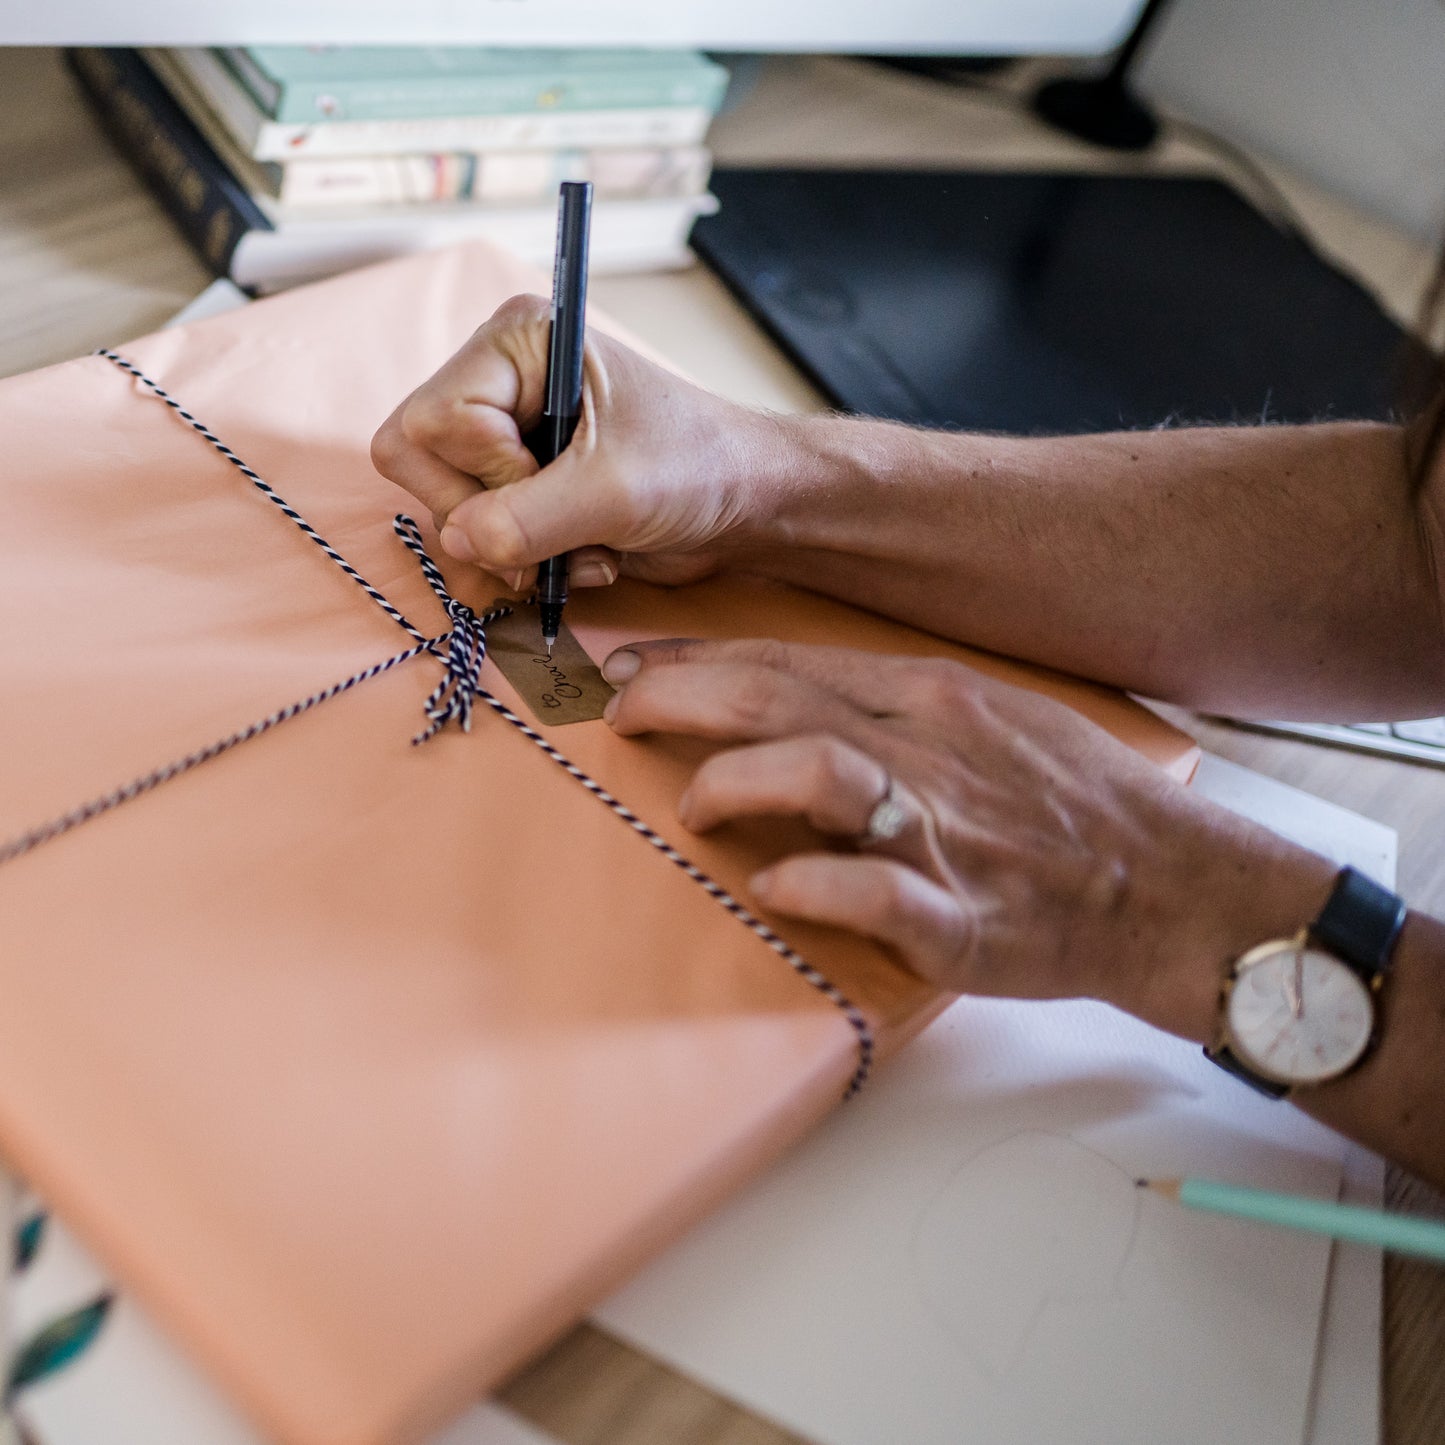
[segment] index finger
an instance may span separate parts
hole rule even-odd
[[[517,296],[502,305],[444,365],[395,409],[373,438],[372,458],[377,470],[415,495],[441,521],[457,506],[484,488],[498,487],[535,474],[538,466],[521,438],[540,420],[546,371],[547,303],[538,296]]]
[[[773,639],[706,640],[679,638],[633,643],[615,650],[603,663],[603,676],[616,686],[625,683],[645,668],[691,663],[716,664],[748,664],[772,668],[830,690],[873,717],[896,716],[907,710],[928,670],[938,664],[935,660],[896,656],[840,646],[787,643]]]
[[[788,673],[749,662],[712,660],[686,663],[673,668],[645,669],[610,700],[604,715],[618,734],[628,737],[653,732],[684,734],[721,742],[754,742],[825,732],[868,749],[868,733],[878,731],[855,705],[833,690]]]

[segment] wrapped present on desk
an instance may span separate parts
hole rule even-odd
[[[415,1439],[505,1375],[821,1117],[945,1002],[868,942],[796,923],[773,929],[735,900],[778,845],[757,829],[680,840],[674,818],[690,757],[666,740],[624,741],[598,720],[548,727],[489,661],[474,673],[494,587],[441,557],[430,529],[393,520],[413,504],[368,463],[372,431],[507,296],[546,278],[482,246],[396,262],[0,384],[5,434],[0,579],[4,786],[0,791],[0,1150],[266,1432],[286,1445],[370,1445]],[[642,637],[767,635],[918,654],[971,655],[896,624],[805,593],[723,579],[672,592],[630,582],[578,596],[568,617],[590,657]],[[1181,776],[1193,765],[1192,743],[1116,694],[977,658],[1023,684],[1054,691]]]

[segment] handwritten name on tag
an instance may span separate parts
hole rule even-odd
[[[551,727],[600,718],[614,690],[603,678],[599,670],[564,623],[550,660],[542,643],[537,608],[511,603],[515,610],[509,616],[492,623],[487,630],[488,654],[540,723]]]

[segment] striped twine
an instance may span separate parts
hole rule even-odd
[[[413,746],[429,741],[451,721],[469,732],[474,702],[480,701],[517,730],[777,954],[802,979],[840,1011],[856,1036],[857,1062],[844,1097],[856,1095],[871,1071],[874,1049],[873,1031],[865,1015],[843,991],[743,904],[479,683],[486,652],[486,626],[511,611],[501,606],[479,615],[449,593],[442,574],[426,551],[418,524],[404,513],[394,517],[393,530],[414,556],[452,623],[450,634],[428,639],[308,523],[288,502],[202,423],[128,360],[104,348],[96,353],[134,377],[222,455],[414,640],[416,645],[267,716],[261,720],[0,845],[0,866],[43,844],[416,657],[427,652],[442,662],[445,674],[424,703],[427,726],[412,739]]]
[[[202,437],[249,481],[271,503],[275,506],[337,566],[359,586],[380,608],[419,643],[428,639],[377,589],[372,585],[258,474],[217,437],[214,433],[132,363],[115,352],[101,348],[95,354],[106,359],[136,379]]]
[[[300,701],[282,708],[245,728],[90,801],[53,820],[0,845],[0,865],[7,863],[96,817],[126,803],[272,729],[432,648],[432,642],[424,641],[414,647],[363,670]]]
[[[478,697],[544,752],[549,757],[632,828],[642,838],[701,887],[715,901],[758,936],[803,979],[838,1008],[856,1034],[858,1063],[844,1096],[852,1097],[863,1085],[871,1070],[874,1046],[871,1026],[861,1010],[831,981],[719,883],[695,865],[611,793],[556,749],[550,742],[488,691],[478,689]]]

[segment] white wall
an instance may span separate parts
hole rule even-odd
[[[1252,148],[1277,156],[1302,174],[1433,241],[1445,233],[1445,0],[1173,0],[1141,60],[1140,91]]]

